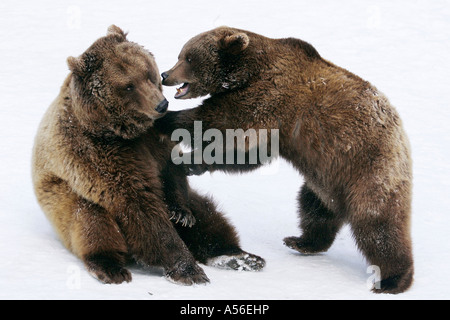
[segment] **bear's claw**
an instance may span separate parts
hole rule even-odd
[[[190,210],[188,209],[184,209],[178,206],[176,207],[169,208],[169,211],[171,215],[169,219],[170,220],[177,224],[179,223],[184,227],[191,227],[195,224],[196,220],[194,216]]]

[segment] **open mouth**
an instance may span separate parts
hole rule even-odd
[[[184,83],[182,87],[178,88],[177,89],[177,93],[175,94],[175,98],[178,99],[188,94],[189,90],[189,83]]]

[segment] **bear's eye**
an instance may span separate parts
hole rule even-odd
[[[192,59],[189,57],[187,57],[186,60],[189,64],[190,63],[192,62]]]
[[[134,90],[135,88],[136,87],[132,84],[128,84],[125,88],[126,91],[130,92]]]

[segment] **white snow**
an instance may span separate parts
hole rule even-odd
[[[2,0],[0,6],[0,299],[449,299],[450,230],[450,133],[449,82],[450,62],[450,2],[446,0],[424,1],[330,1],[195,1],[20,1]],[[244,175],[207,174],[189,179],[200,192],[211,194],[238,230],[245,250],[265,257],[267,264],[263,272],[237,272],[202,266],[212,282],[207,285],[187,287],[169,283],[158,268],[147,270],[132,266],[133,282],[114,286],[101,284],[88,274],[80,261],[63,247],[36,202],[32,188],[30,162],[33,141],[39,121],[48,106],[56,96],[68,71],[66,57],[79,55],[113,23],[130,32],[128,38],[141,44],[154,53],[161,72],[172,67],[183,44],[192,36],[221,25],[237,27],[273,37],[296,37],[312,43],[322,56],[370,81],[389,97],[400,113],[411,141],[414,163],[414,189],[412,231],[415,259],[415,283],[409,291],[398,296],[373,294],[366,287],[374,272],[356,249],[348,228],[343,229],[328,252],[317,255],[301,255],[283,246],[282,238],[299,234],[295,200],[303,179],[294,169],[283,161],[276,161],[270,167]],[[172,111],[198,105],[200,100],[175,101],[175,88],[164,88]]]

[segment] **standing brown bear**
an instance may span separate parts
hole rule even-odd
[[[280,155],[302,173],[305,180],[298,197],[302,236],[289,237],[284,240],[287,246],[303,253],[325,252],[332,244],[338,231],[344,223],[349,223],[358,246],[370,264],[379,266],[382,280],[374,284],[374,292],[400,293],[408,289],[413,281],[413,263],[410,227],[412,172],[409,143],[398,114],[386,97],[368,82],[322,58],[310,44],[294,38],[272,39],[250,32],[226,27],[221,27],[193,37],[182,49],[177,64],[170,70],[162,74],[164,85],[172,86],[184,83],[174,97],[181,99],[210,95],[198,108],[170,113],[156,123],[158,127],[168,133],[177,128],[183,128],[194,134],[193,121],[202,121],[202,130],[218,129],[225,135],[226,129],[279,129],[279,141]],[[214,164],[207,166],[207,170],[244,171],[253,169],[262,164],[247,165],[225,164]]]
[[[124,266],[130,258],[142,264],[163,266],[167,279],[186,285],[210,281],[196,261],[235,269],[258,270],[264,266],[264,260],[241,250],[235,230],[216,209],[212,201],[199,195],[189,188],[183,168],[175,166],[171,160],[171,152],[175,144],[153,128],[153,122],[167,111],[168,103],[162,93],[162,87],[157,66],[152,55],[142,47],[127,40],[124,31],[111,25],[106,36],[99,39],[78,58],[69,57],[68,62],[71,72],[64,82],[59,95],[46,112],[38,131],[33,152],[33,180],[38,202],[60,236],[65,246],[81,259],[90,273],[104,283],[119,283],[131,280],[131,274]],[[171,223],[170,218],[182,224]]]

